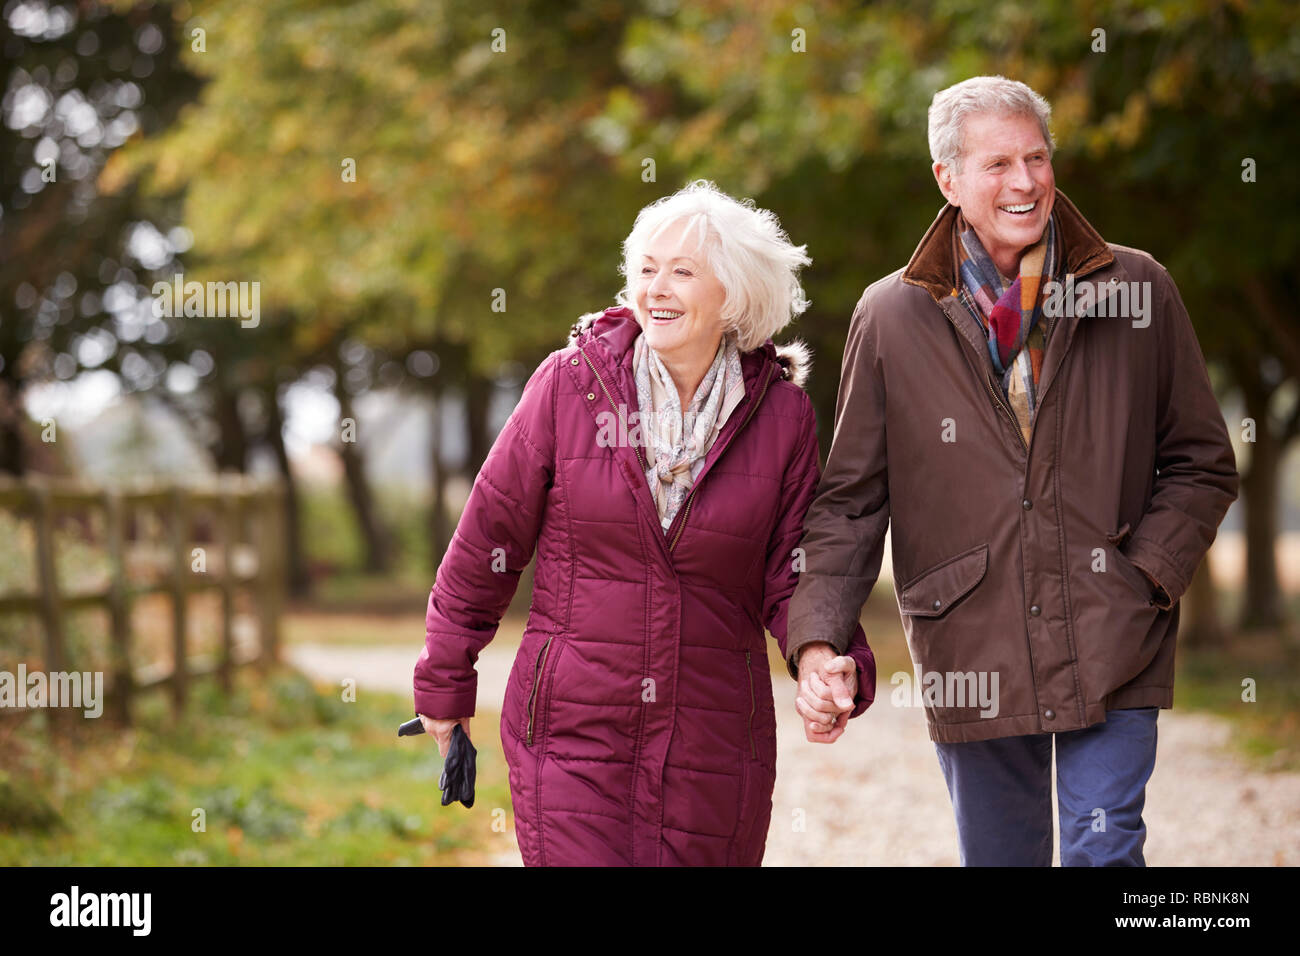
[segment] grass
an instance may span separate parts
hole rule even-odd
[[[0,725],[0,865],[447,865],[488,863],[512,846],[501,828],[513,830],[506,770],[499,750],[495,714],[479,714],[473,729],[480,740],[475,807],[441,806],[437,785],[442,763],[429,738],[397,739],[394,728],[409,716],[409,699],[395,695],[366,694],[353,704],[319,690],[293,672],[280,672],[267,681],[244,671],[232,696],[224,698],[213,681],[198,684],[186,718],[173,723],[161,693],[142,700],[136,728],[121,731],[96,720],[77,727],[79,739],[52,745],[38,714]],[[204,829],[195,831],[201,809]]]
[[[1300,772],[1300,648],[1275,632],[1233,634],[1230,649],[1180,649],[1175,687],[1175,707],[1211,712],[1230,720],[1234,724],[1233,743],[1259,769]]]
[[[362,567],[364,550],[361,534],[343,486],[305,483],[299,487],[304,550],[317,570],[328,575],[352,571]],[[390,556],[394,568],[426,569],[430,565],[425,516],[428,508],[427,494],[397,486],[381,484],[372,485],[376,510],[382,523],[390,536]]]
[[[1178,649],[1175,706],[1212,713],[1230,720],[1234,724],[1233,743],[1256,769],[1300,772],[1300,631],[1300,594],[1292,594],[1286,600],[1284,627],[1254,631],[1228,630],[1222,647],[1188,647],[1184,642]],[[1221,621],[1235,621],[1240,613],[1243,595],[1225,591],[1218,595]]]
[[[324,613],[311,610],[291,611],[281,619],[281,637],[289,644],[314,644],[352,646],[404,646],[411,649],[413,662],[426,636],[423,612],[389,615],[350,613]]]
[[[335,614],[385,615],[406,613],[423,616],[434,579],[434,573],[421,567],[405,566],[388,575],[379,576],[353,571],[335,573],[315,583],[308,599],[296,603],[295,609],[318,611]]]

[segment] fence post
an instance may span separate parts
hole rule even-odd
[[[49,486],[43,481],[38,480],[31,485],[33,512],[36,528],[37,561],[40,586],[40,603],[44,634],[44,665],[47,675],[66,670],[64,635],[54,550],[51,494]],[[61,708],[47,707],[51,732],[57,732],[63,724]]]
[[[103,495],[107,544],[110,562],[110,584],[108,596],[108,606],[110,621],[110,710],[114,719],[124,726],[131,723],[131,699],[135,688],[130,651],[130,600],[127,588],[124,537],[124,506],[122,494],[115,490],[106,490]]]
[[[234,551],[238,540],[237,524],[234,518],[235,501],[230,492],[228,483],[222,478],[218,512],[216,521],[217,539],[222,554],[221,601],[221,636],[218,674],[220,685],[225,692],[229,693],[232,687],[234,594],[235,584]]]
[[[256,506],[253,512],[259,516],[258,551],[258,598],[261,628],[260,636],[261,644],[260,652],[262,665],[267,667],[280,663],[278,594],[284,563],[278,559],[278,552],[284,541],[280,520],[281,502],[277,492],[280,486],[274,485],[257,494],[250,499]]]
[[[169,526],[173,558],[173,570],[171,583],[174,663],[171,683],[174,709],[178,716],[183,712],[186,700],[188,679],[187,628],[187,597],[190,560],[186,548],[188,533],[188,512],[186,499],[183,490],[178,486],[173,486],[168,497],[171,512]]]

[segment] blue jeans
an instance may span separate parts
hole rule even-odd
[[[1155,766],[1157,707],[1108,711],[1106,722],[1077,731],[1029,735],[962,743],[935,743],[954,809],[959,836],[961,863],[965,866],[1051,866],[1052,860],[1051,762],[1055,738],[1061,866],[1145,866],[1142,850],[1147,830],[1142,819],[1146,784]]]

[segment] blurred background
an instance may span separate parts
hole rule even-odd
[[[701,176],[773,210],[814,261],[803,277],[813,307],[778,338],[802,337],[816,352],[810,385],[826,455],[848,317],[864,286],[904,264],[942,203],[929,169],[925,111],[934,92],[971,75],[998,72],[1027,82],[1053,103],[1057,183],[1108,240],[1148,250],[1172,272],[1195,324],[1238,456],[1243,489],[1183,605],[1177,708],[1185,738],[1223,787],[1183,822],[1207,842],[1153,844],[1171,862],[1300,862],[1300,315],[1300,169],[1300,8],[1284,2],[723,2],[509,2],[241,0],[203,3],[4,1],[0,32],[0,669],[107,671],[107,720],[66,720],[54,712],[0,708],[0,863],[492,863],[516,860],[495,712],[529,600],[527,576],[485,664],[478,719],[481,797],[473,812],[436,807],[439,761],[429,740],[399,741],[429,586],[474,477],[528,376],[581,314],[613,304],[621,244],[639,208]],[[890,759],[923,791],[875,795],[923,818],[862,839],[836,858],[832,821],[787,834],[795,793],[779,789],[768,862],[955,863],[951,814],[919,710],[890,707],[890,674],[911,671],[887,569],[862,618],[881,661],[876,722],[830,757],[782,736],[782,779],[867,788],[867,765]],[[219,282],[231,297],[219,315],[209,300],[161,316],[155,283],[181,288]]]

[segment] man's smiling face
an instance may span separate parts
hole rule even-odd
[[[964,121],[961,172],[935,163],[934,171],[941,190],[950,203],[961,208],[962,213],[1001,272],[1009,276],[1017,275],[1021,254],[1041,238],[1054,204],[1055,186],[1050,150],[1036,118],[1030,115],[1002,115],[985,113],[969,117]]]

